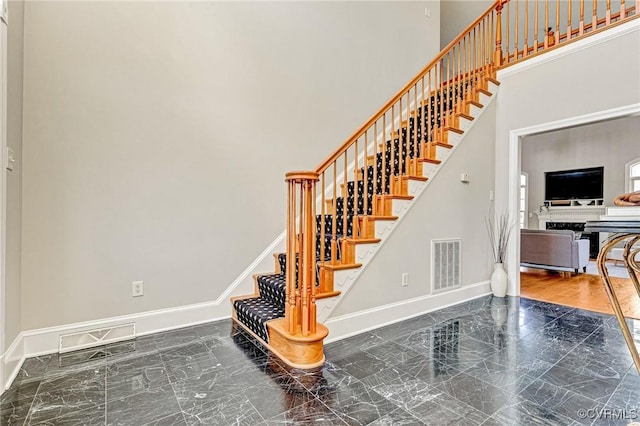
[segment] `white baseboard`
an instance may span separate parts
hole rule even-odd
[[[54,353],[58,351],[59,337],[63,334],[113,326],[128,323],[135,323],[137,336],[145,335],[212,321],[229,318],[229,308],[216,302],[212,302],[153,311],[67,325],[24,331],[17,336],[4,354],[0,356],[0,393],[8,388],[17,375],[25,358]],[[438,309],[466,301],[490,293],[488,280],[441,294],[424,296],[329,319],[326,324],[330,329],[330,336],[327,343]]]
[[[7,389],[16,377],[25,358],[23,333],[20,333],[13,341],[4,354],[0,358],[0,381],[0,394],[6,389]]]
[[[230,318],[230,303],[227,298],[222,304],[217,301],[146,312],[53,327],[24,331],[19,334],[8,349],[0,358],[0,391],[9,386],[17,374],[25,358],[59,352],[59,340],[61,335],[91,330],[108,328],[124,324],[135,323],[136,336],[140,336],[223,319]]]
[[[330,318],[325,324],[331,332],[324,343],[329,343],[417,316],[483,296],[491,294],[489,281],[483,281],[447,292],[434,295],[426,295],[361,311]]]

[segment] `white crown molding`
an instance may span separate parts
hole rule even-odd
[[[501,81],[506,78],[529,69],[597,45],[623,36],[630,33],[640,31],[640,19],[634,19],[630,21],[613,27],[582,39],[562,45],[557,48],[505,68],[497,71],[497,79]]]

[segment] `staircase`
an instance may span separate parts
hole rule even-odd
[[[329,331],[318,320],[325,320],[342,292],[346,291],[364,265],[369,261],[397,223],[443,165],[498,89],[499,83],[495,78],[497,69],[518,61],[554,45],[634,15],[637,7],[624,8],[615,15],[608,10],[604,21],[595,18],[586,27],[582,15],[579,34],[574,35],[570,21],[563,37],[558,30],[554,39],[547,37],[540,43],[537,37],[531,49],[525,36],[521,50],[516,37],[511,51],[507,30],[506,50],[502,48],[502,12],[506,4],[507,29],[511,18],[510,5],[514,3],[516,21],[518,14],[518,1],[499,0],[453,41],[426,67],[314,171],[297,171],[286,174],[288,198],[286,253],[274,253],[274,273],[254,275],[254,294],[231,298],[233,321],[293,368],[314,369],[325,362],[321,344]],[[548,11],[545,23],[549,23]]]

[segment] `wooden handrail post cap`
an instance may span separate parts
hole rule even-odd
[[[299,182],[311,180],[316,182],[319,181],[319,173],[315,171],[294,171],[286,173],[285,177],[285,181],[294,181]]]

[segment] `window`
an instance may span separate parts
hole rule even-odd
[[[640,191],[640,158],[638,158],[628,163],[627,162],[626,173],[627,187],[627,191],[630,192]]]
[[[527,206],[528,178],[528,173],[522,172],[520,176],[520,181],[519,204],[519,225],[521,229],[527,228],[528,224]]]

